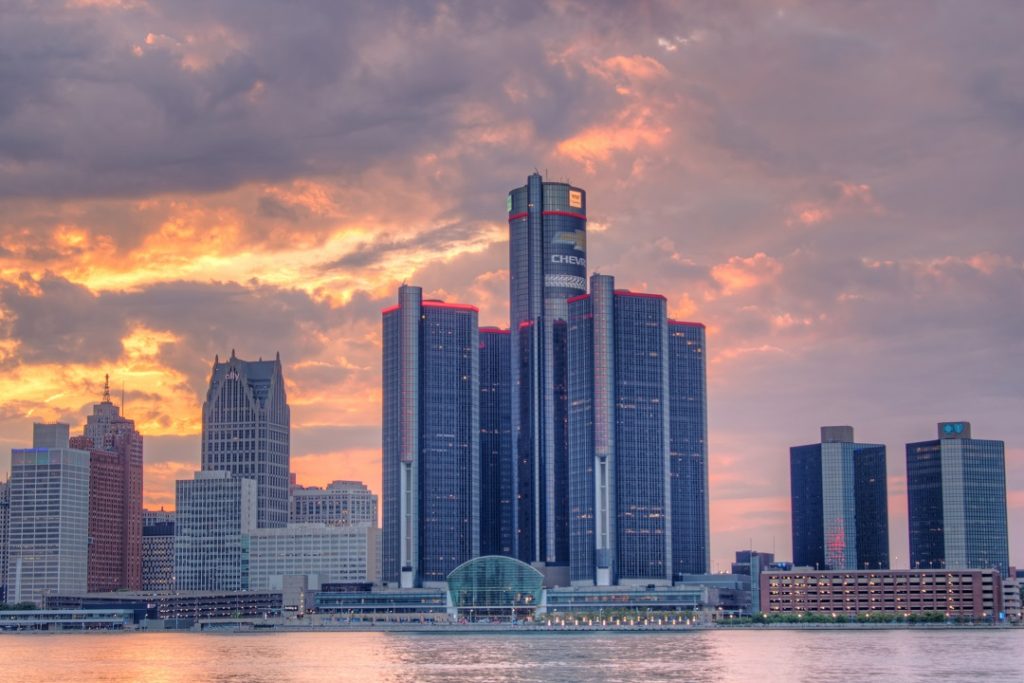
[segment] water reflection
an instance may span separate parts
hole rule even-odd
[[[1024,648],[1024,631],[955,631],[723,631],[688,633],[464,634],[315,633],[261,634],[0,634],[0,663],[4,681],[93,681],[217,682],[354,681],[742,681],[839,681],[876,679],[911,681],[961,680],[1024,681],[1024,665],[1017,654]]]

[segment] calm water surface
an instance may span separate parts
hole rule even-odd
[[[440,635],[365,633],[191,634],[174,633],[104,634],[0,634],[0,680],[11,683],[29,681],[160,681],[276,682],[307,681],[585,681],[859,681],[1024,681],[1024,631],[767,631],[762,630],[658,634],[448,634]]]

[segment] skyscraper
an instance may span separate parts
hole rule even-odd
[[[250,536],[256,528],[258,513],[258,488],[255,480],[236,476],[227,471],[197,471],[193,480],[180,480],[176,482],[176,501],[174,553],[175,585],[177,590],[237,591],[249,589],[249,572],[248,568]]]
[[[539,173],[533,173],[524,186],[511,190],[507,199],[510,242],[510,321],[512,361],[512,430],[515,463],[516,521],[515,555],[522,561],[567,566],[569,558],[568,465],[566,423],[565,325],[568,317],[567,298],[586,292],[586,192],[566,183],[545,182]]]
[[[886,466],[885,445],[855,443],[852,426],[821,427],[821,443],[790,448],[793,558],[794,564],[828,570],[889,569]]]
[[[398,292],[398,304],[382,311],[383,325],[383,580],[407,586],[442,583],[455,567],[479,554],[479,460],[480,456],[478,311],[475,307],[422,299],[421,288],[403,285]]]
[[[705,327],[702,323],[683,322],[669,319],[668,325],[671,486],[672,496],[672,527],[673,579],[679,579],[685,574],[704,574],[710,571],[709,513],[707,446],[707,413]]]
[[[571,556],[570,579],[574,584],[589,585],[672,583],[672,502],[670,449],[669,340],[665,297],[614,289],[614,278],[595,274],[591,279],[591,293],[569,299],[568,307],[569,488]]]
[[[8,555],[9,500],[9,482],[0,482],[0,602],[6,602],[7,559]]]
[[[142,523],[143,438],[135,428],[134,421],[121,416],[119,407],[111,402],[108,376],[105,380],[102,402],[93,405],[93,413],[88,416],[83,435],[70,440],[71,447],[90,451],[90,489],[88,583],[88,591],[139,590],[142,586]]]
[[[69,426],[58,424],[34,424],[32,449],[12,449],[12,465],[9,494],[10,498],[8,549],[7,598],[10,603],[29,602],[41,605],[45,596],[61,593],[82,593],[87,589],[88,519],[89,515],[89,452],[69,448]]]
[[[1006,577],[1009,565],[1005,463],[1005,447],[1002,441],[973,439],[969,422],[946,422],[938,424],[938,439],[906,444],[911,567],[915,568],[976,569],[996,568]]]
[[[238,359],[233,350],[230,358],[222,363],[215,357],[208,392],[203,408],[202,445],[202,470],[226,470],[237,476],[254,480],[257,485],[257,519],[259,528],[286,527],[289,513],[290,417],[279,353],[274,360],[245,361]]]
[[[480,370],[480,555],[512,555],[514,547],[514,506],[512,438],[511,429],[511,336],[509,330],[489,327],[479,329]]]

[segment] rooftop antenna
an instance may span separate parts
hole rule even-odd
[[[110,403],[109,378],[109,374],[105,374],[105,379],[104,386],[102,402],[106,403]]]

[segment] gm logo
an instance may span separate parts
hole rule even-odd
[[[556,254],[551,256],[551,263],[576,265],[586,267],[586,258],[569,255],[562,255]]]
[[[959,434],[963,433],[964,429],[964,423],[945,423],[943,426],[944,433],[949,434]]]
[[[561,244],[570,245],[575,249],[579,251],[585,251],[586,247],[586,231],[578,230],[569,232],[560,232],[556,233],[552,241],[553,244]]]

